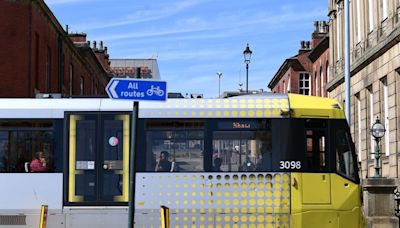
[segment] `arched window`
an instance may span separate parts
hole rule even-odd
[[[319,91],[318,78],[317,73],[315,70],[314,77],[314,84],[315,82],[314,87],[314,94],[315,96],[319,96]]]
[[[324,83],[324,74],[322,70],[322,66],[320,66],[320,92],[321,90],[320,94],[322,98],[323,97],[325,96]]]

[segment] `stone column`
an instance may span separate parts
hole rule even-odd
[[[369,178],[364,180],[362,185],[363,189],[364,207],[364,213],[366,221],[367,228],[399,228],[399,222],[394,212],[395,207],[394,194],[394,190],[396,187],[395,179],[387,178]]]

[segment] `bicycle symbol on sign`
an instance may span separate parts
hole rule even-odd
[[[152,84],[151,88],[149,88],[146,92],[147,95],[149,96],[153,96],[153,94],[157,95],[158,96],[163,96],[164,94],[164,90],[160,89],[160,87],[158,86],[153,86]]]

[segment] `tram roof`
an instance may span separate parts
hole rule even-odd
[[[240,96],[223,99],[169,99],[165,102],[142,101],[139,105],[139,118],[286,118],[290,117],[299,118],[345,118],[343,110],[337,101],[333,99],[293,94],[281,94],[265,93],[260,94]],[[132,101],[106,99],[104,98],[72,98],[48,99],[2,98],[0,101],[0,118],[8,118],[12,119],[19,118],[64,118],[65,112],[72,111],[76,112],[102,111],[132,111],[133,105]]]

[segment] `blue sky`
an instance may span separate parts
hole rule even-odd
[[[230,91],[239,89],[239,81],[245,83],[246,75],[245,66],[242,53],[248,42],[253,53],[249,69],[249,89],[267,89],[268,83],[285,59],[297,54],[301,40],[311,40],[314,20],[328,20],[328,0],[251,0],[245,1],[229,0],[110,0],[45,0],[64,28],[67,23],[72,32],[86,32],[88,40],[104,41],[111,58],[157,58],[162,80],[167,81],[169,92],[195,93],[203,93],[206,98],[218,97],[218,77],[216,72],[223,72],[221,79],[221,91]]]

